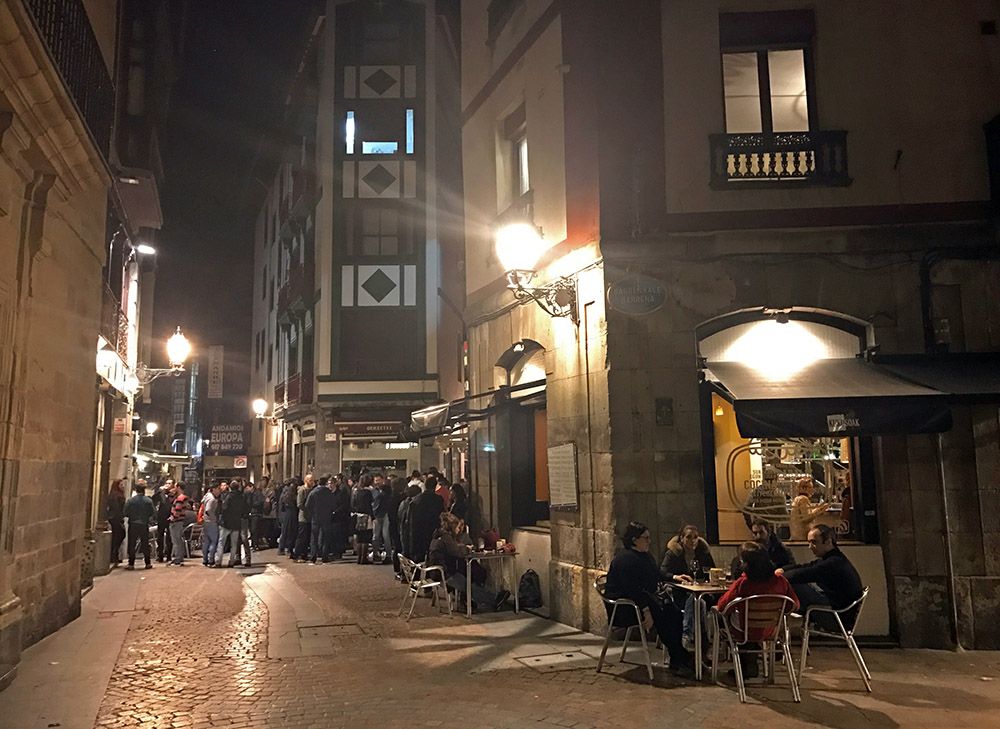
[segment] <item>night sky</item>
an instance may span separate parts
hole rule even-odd
[[[249,362],[253,273],[253,226],[266,187],[252,173],[270,179],[273,169],[267,159],[301,49],[309,0],[197,0],[186,5],[186,16],[180,26],[180,1],[173,6],[183,42],[167,126],[161,133],[166,181],[161,192],[165,224],[160,236],[154,314],[153,342],[161,341],[179,323],[200,352],[212,344],[224,344],[227,357]],[[232,376],[227,366],[226,398],[247,393],[249,371],[243,366],[244,377]]]

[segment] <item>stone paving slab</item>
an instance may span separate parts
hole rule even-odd
[[[819,647],[811,657],[802,704],[795,704],[780,678],[776,687],[752,686],[750,704],[740,705],[734,689],[679,680],[658,668],[654,685],[648,684],[639,646],[630,647],[627,664],[618,664],[616,650],[600,675],[594,670],[602,639],[522,612],[447,617],[421,599],[411,622],[396,617],[403,589],[385,567],[350,564],[295,565],[264,552],[265,570],[209,570],[197,565],[148,573],[116,573],[101,579],[85,603],[85,617],[51,637],[43,652],[30,650],[18,678],[0,697],[0,728],[33,729],[55,722],[74,727],[215,728],[403,727],[466,726],[487,729],[531,727],[725,727],[781,729],[785,727],[883,727],[1000,726],[1000,654],[885,650],[865,651],[875,679],[875,694],[866,695],[846,651]],[[43,660],[53,649],[67,660],[64,673],[87,675],[90,679],[59,687],[64,705],[78,707],[75,718],[40,710],[38,678],[48,675]],[[80,655],[72,643],[76,624],[103,640],[102,650]],[[102,595],[100,609],[87,610],[87,602]]]

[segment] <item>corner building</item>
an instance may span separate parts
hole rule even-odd
[[[459,155],[450,154],[458,139],[457,3],[403,2],[329,2],[318,13],[288,103],[287,125],[289,140],[257,225],[252,395],[273,402],[276,419],[255,428],[253,460],[259,472],[286,477],[310,471],[355,472],[370,466],[402,471],[429,465],[434,452],[401,436],[411,410],[461,393],[460,373],[454,359],[459,335],[449,337],[447,362],[438,355],[442,326],[455,327],[456,313],[442,311],[442,271],[453,265],[443,252],[457,251],[452,260],[461,260],[462,229],[450,211],[461,207]]]
[[[801,477],[812,476],[843,546],[871,590],[858,633],[896,638],[903,646],[998,648],[1000,639],[991,616],[1000,595],[997,376],[1000,312],[997,212],[998,148],[998,43],[989,3],[683,2],[622,3],[472,0],[462,7],[462,101],[469,399],[449,424],[468,450],[468,471],[481,526],[495,525],[518,545],[524,563],[539,571],[554,619],[599,631],[607,621],[592,584],[608,567],[630,518],[648,524],[659,560],[668,539],[685,523],[699,526],[722,565],[749,536],[748,517],[762,514],[790,537],[789,502]],[[545,250],[530,282],[510,276],[495,253],[495,231],[517,221],[539,229]],[[545,299],[559,281],[561,305],[535,306],[527,291]],[[797,558],[809,559],[805,542],[789,539]]]

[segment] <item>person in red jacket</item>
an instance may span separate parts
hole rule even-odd
[[[794,609],[799,608],[799,600],[788,580],[781,575],[776,575],[774,567],[767,552],[754,542],[745,542],[739,547],[743,573],[719,600],[716,607],[721,614],[734,599],[763,595],[774,595],[787,596],[794,601]],[[738,607],[728,616],[730,632],[734,639],[755,643],[773,638],[773,629],[751,629],[745,637],[742,632],[742,616]],[[756,661],[744,666],[744,674],[748,679],[758,676],[758,667]]]

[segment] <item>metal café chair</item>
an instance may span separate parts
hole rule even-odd
[[[795,602],[785,595],[755,595],[750,597],[738,598],[726,605],[723,611],[713,608],[711,613],[715,616],[716,628],[712,646],[712,680],[717,683],[720,645],[724,639],[733,658],[734,670],[740,700],[743,704],[747,701],[741,654],[761,654],[765,678],[770,682],[774,681],[776,649],[780,647],[788,674],[794,701],[801,702],[798,678],[792,664],[787,617],[794,608]],[[759,643],[759,648],[747,647],[751,643]],[[770,636],[756,641],[752,636]]]
[[[418,598],[423,591],[430,589],[435,600],[440,600],[442,587],[446,606],[449,617],[452,613],[450,599],[445,582],[444,570],[439,566],[428,566],[416,563],[403,555],[399,555],[400,565],[406,587],[398,614],[400,617],[406,606],[407,599],[411,600],[406,620],[410,620]],[[437,575],[433,579],[431,575]]]
[[[860,597],[849,605],[839,610],[829,606],[815,605],[809,606],[803,615],[793,613],[792,617],[803,618],[802,648],[799,671],[800,680],[806,667],[810,635],[816,635],[845,641],[854,659],[861,677],[868,693],[872,693],[871,675],[855,639],[854,630],[860,617],[866,598],[869,593],[869,587],[865,587]],[[839,629],[839,633],[825,630],[812,624],[811,617],[818,613],[827,614],[833,616]],[[847,629],[842,618],[845,614],[849,613],[857,607],[851,629]]]
[[[638,606],[634,601],[624,598],[610,599],[605,596],[607,575],[596,578],[594,588],[605,605],[610,607],[611,611],[608,621],[608,628],[596,672],[601,672],[605,658],[615,627],[614,623],[615,617],[619,610],[634,614],[636,622],[626,628],[619,663],[625,662],[626,651],[633,631],[638,629],[640,635],[645,656],[645,661],[650,681],[654,679],[651,659],[645,633],[642,627],[642,614]]]
[[[200,550],[203,528],[202,524],[192,523],[185,527],[184,532],[184,542],[186,557],[190,558],[195,552]]]

